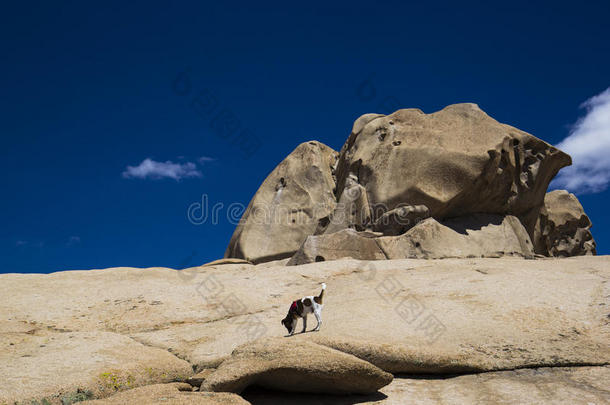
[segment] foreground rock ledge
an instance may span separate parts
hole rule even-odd
[[[246,388],[254,385],[284,391],[338,394],[363,394],[375,392],[392,381],[393,376],[367,362],[345,353],[309,342],[298,341],[292,338],[265,339],[240,347],[233,352],[230,358],[224,361],[217,370],[204,381],[201,387],[201,391],[220,391],[240,393]]]
[[[184,379],[192,374],[192,368],[187,362],[176,357],[162,349],[147,347],[125,336],[107,332],[55,332],[34,325],[8,321],[1,322],[0,345],[2,349],[0,356],[0,373],[1,377],[0,394],[0,404],[19,402],[32,402],[45,400],[50,403],[70,403],[74,399],[98,398],[114,394],[117,391],[159,382],[167,382]]]
[[[375,394],[345,397],[339,403],[336,397],[313,394],[296,396],[292,394],[265,390],[253,390],[244,394],[244,398],[258,405],[303,405],[341,403],[339,404],[428,405],[495,404],[500,405],[512,404],[597,405],[610,403],[610,392],[607,385],[610,380],[610,367],[574,367],[570,368],[547,368],[525,369],[457,376],[446,378],[411,378],[404,376],[395,378],[393,382]]]
[[[324,323],[320,332],[299,334],[285,340],[296,346],[308,341],[350,354],[391,373],[431,373],[439,375],[548,366],[556,367],[610,364],[610,302],[610,256],[584,256],[571,258],[526,260],[517,258],[424,260],[414,259],[370,261],[348,260],[329,261],[289,267],[282,262],[253,265],[242,263],[196,267],[180,271],[164,268],[121,268],[41,274],[0,274],[0,398],[9,403],[51,398],[51,404],[60,404],[63,397],[92,390],[93,398],[110,397],[115,391],[191,378],[196,370],[218,367],[236,348],[259,338],[281,338],[286,332],[280,323],[293,299],[318,292],[322,281],[328,284],[323,315]],[[232,298],[242,304],[226,309],[221,304]],[[582,380],[595,385],[597,377],[584,375]],[[386,386],[380,390],[392,397]]]
[[[104,399],[83,402],[83,405],[184,405],[188,404],[197,405],[248,405],[250,403],[237,395],[229,393],[191,392],[192,388],[190,385],[182,383],[175,383],[173,384],[157,384],[138,388],[119,393],[111,397]]]

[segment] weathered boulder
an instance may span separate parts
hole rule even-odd
[[[346,397],[341,403],[346,404],[437,405],[485,404],[490,405],[524,404],[585,405],[610,403],[610,391],[607,383],[610,379],[610,366],[603,367],[545,368],[524,369],[455,376],[450,378],[412,378],[401,376],[375,394]],[[296,397],[292,394],[266,390],[259,390],[246,393],[245,398],[258,405],[282,405],[288,403],[295,405],[326,404],[337,403],[336,397],[328,395],[312,394]]]
[[[524,227],[516,217],[508,215],[504,216],[485,214],[477,214],[454,218],[439,222],[432,218],[426,219],[402,235],[391,237],[381,237],[377,239],[377,243],[387,258],[394,259],[409,258],[432,259],[470,257],[489,257],[516,256],[532,258],[534,254],[532,243]]]
[[[231,393],[191,392],[192,388],[189,384],[179,383],[173,383],[169,384],[154,384],[125,391],[104,399],[87,401],[83,402],[83,405],[187,405],[191,404],[196,405],[247,405],[251,403],[236,395]]]
[[[377,243],[376,238],[381,235],[366,231],[360,232],[348,228],[334,233],[321,235],[309,236],[298,250],[289,261],[286,265],[295,265],[332,260],[337,260],[343,258],[354,258],[362,260],[382,260],[387,258]]]
[[[421,221],[429,217],[429,209],[423,205],[417,205],[413,206],[409,205],[403,205],[386,212],[379,216],[372,227],[374,231],[381,232],[386,236],[390,236],[401,235],[416,225]]]
[[[596,245],[590,230],[592,223],[575,195],[565,190],[555,190],[545,194],[544,206],[541,210],[535,230],[534,242],[536,253],[548,256],[563,257],[596,254]]]
[[[224,361],[216,371],[206,378],[201,387],[201,391],[215,391],[241,393],[246,387],[253,385],[285,391],[342,394],[375,392],[392,381],[393,376],[365,361],[333,349],[310,342],[296,342],[292,339],[278,338],[268,338],[237,348],[228,359]]]
[[[348,179],[348,184],[344,190],[337,205],[332,214],[327,220],[322,221],[315,234],[325,233],[330,234],[345,229],[351,228],[360,231],[370,227],[371,219],[371,215],[369,203],[367,199],[366,190],[360,185],[356,183],[352,179]]]
[[[569,156],[530,134],[496,121],[474,104],[455,104],[431,114],[425,114],[417,109],[403,109],[386,116],[368,114],[356,120],[351,134],[341,151],[337,169],[337,196],[341,195],[350,176],[366,189],[368,201],[374,206],[389,211],[403,204],[427,206],[433,218],[441,219],[475,213],[509,214],[519,216],[532,238],[538,211],[542,205],[548,185],[559,169],[572,163]]]
[[[588,219],[578,215],[582,208],[577,202],[559,213],[558,208],[545,207],[545,196],[549,183],[561,168],[571,164],[570,156],[528,133],[496,121],[474,104],[454,104],[434,113],[426,114],[417,109],[401,109],[390,115],[366,114],[358,118],[339,154],[318,142],[303,143],[281,163],[265,180],[253,198],[236,229],[224,257],[245,259],[257,263],[288,258],[301,247],[308,236],[332,234],[346,229],[380,232],[385,236],[398,236],[408,231],[424,218],[431,217],[440,222],[453,218],[476,214],[511,215],[520,220],[539,254],[565,256],[595,253],[595,243],[590,235]],[[492,247],[488,240],[486,250],[504,251],[506,245]],[[341,251],[334,256],[344,257]],[[347,250],[358,250],[354,245]]]
[[[300,145],[277,166],[262,184],[254,196],[236,228],[225,253],[225,258],[236,258],[248,260],[256,263],[290,257],[299,247],[306,237],[314,233],[321,219],[328,217],[336,206],[334,169],[338,153],[327,146],[316,141],[311,141]]]
[[[389,211],[382,210],[378,213],[372,212],[376,207],[370,205],[365,188],[357,183],[353,175],[351,175],[348,184],[341,195],[339,202],[328,219],[322,222],[314,234],[331,234],[346,229],[354,229],[358,231],[370,230],[376,232],[380,232],[384,235],[399,235],[405,232],[422,220],[430,216],[428,208],[423,205],[402,205]]]
[[[317,235],[308,237],[301,247],[293,256],[287,265],[296,265],[331,260],[336,260],[347,257],[362,260],[402,259],[407,258],[432,259],[470,257],[488,257],[517,256],[529,258],[534,257],[533,246],[524,227],[516,217],[485,214],[477,214],[450,219],[440,222],[430,218],[419,222],[405,233],[397,236],[381,236],[381,234],[367,231],[359,232],[349,229],[330,234]]]

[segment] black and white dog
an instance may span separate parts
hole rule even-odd
[[[321,314],[323,306],[323,300],[326,284],[322,282],[322,290],[318,296],[307,296],[293,302],[291,305],[287,315],[281,322],[288,330],[289,335],[293,335],[296,329],[298,318],[303,318],[303,326],[302,333],[306,331],[307,319],[308,314],[313,313],[317,321],[317,325],[314,331],[318,331],[322,323]]]

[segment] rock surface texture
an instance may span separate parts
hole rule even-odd
[[[536,253],[547,256],[570,256],[595,253],[595,244],[589,230],[591,225],[575,197],[566,197],[567,192],[546,193],[549,183],[561,168],[572,164],[568,155],[530,134],[494,120],[474,104],[454,104],[428,115],[415,108],[399,110],[390,115],[366,114],[358,118],[339,154],[318,143],[307,143],[300,146],[275,169],[260,187],[231,240],[225,256],[251,260],[257,263],[297,255],[291,263],[303,263],[303,252],[311,249],[336,250],[325,255],[335,259],[347,256],[369,260],[380,256],[370,241],[364,241],[353,234],[324,238],[347,229],[376,232],[386,236],[401,236],[420,226],[418,234],[435,231],[441,234],[445,241],[435,245],[436,252],[429,254],[408,249],[384,258],[407,257],[483,257],[518,254],[531,257],[534,244]],[[447,222],[474,216],[480,218],[508,217],[512,228],[516,217],[529,237],[524,238],[520,229],[516,234],[521,246],[517,248],[504,237],[487,240],[479,250],[474,246],[482,242],[477,228],[464,233],[462,238],[452,237],[446,230]],[[255,212],[276,213],[281,205],[292,214],[283,216],[297,223],[279,223],[275,220],[254,221]],[[493,221],[481,226],[493,228],[497,224]],[[332,247],[316,243],[321,240],[330,242]],[[419,224],[430,216],[436,221]],[[314,206],[323,208],[311,213]],[[439,253],[441,249],[452,253]]]
[[[312,342],[295,342],[291,339],[275,338],[261,340],[238,348],[232,353],[230,358],[224,361],[217,370],[206,379],[201,387],[202,391],[215,391],[240,393],[249,386],[255,386],[284,391],[324,393],[335,394],[360,394],[373,393],[392,381],[393,376],[371,364],[356,357]]]
[[[532,243],[524,227],[516,217],[482,214],[470,215],[439,222],[432,218],[425,219],[400,236],[381,236],[380,234],[366,231],[358,232],[352,229],[347,229],[335,233],[312,236],[308,237],[301,247],[289,261],[287,265],[296,265],[351,257],[360,260],[403,259],[407,258],[434,259],[470,257],[487,257],[518,256],[532,259],[534,255]]]
[[[300,145],[278,165],[262,184],[252,199],[235,230],[225,254],[225,258],[237,258],[255,262],[268,261],[290,257],[308,236],[314,233],[320,219],[325,218],[332,212],[336,205],[334,190],[336,186],[333,168],[337,158],[337,152],[319,142],[311,141]]]
[[[132,268],[61,272],[47,275],[25,274],[0,274],[0,376],[0,405],[37,401],[60,405],[64,399],[105,399],[119,403],[122,398],[139,398],[132,403],[157,403],[156,388],[131,389],[154,384],[191,381],[196,386],[203,380],[204,388],[238,391],[245,380],[270,388],[307,386],[297,391],[329,392],[328,388],[351,392],[351,384],[372,389],[388,379],[380,370],[401,377],[365,398],[382,403],[404,403],[405,398],[432,398],[439,403],[448,402],[453,389],[456,399],[498,394],[498,403],[519,403],[529,389],[534,398],[560,398],[542,388],[547,384],[568,397],[597,398],[607,397],[610,331],[609,304],[610,257],[583,256],[561,259],[525,260],[518,257],[428,260],[414,259],[363,261],[347,259],[294,266],[267,263],[256,265],[242,263],[195,267],[179,271],[163,268],[136,269]],[[322,282],[327,283],[321,331],[311,332],[316,320],[309,324],[308,332],[284,338],[286,331],[280,323],[293,299],[318,293]],[[192,393],[165,387],[176,401]],[[442,378],[408,379],[411,374],[435,375]],[[193,392],[192,400],[200,401],[202,392]],[[552,368],[540,373],[528,369]],[[246,399],[253,386],[242,392]],[[553,375],[558,367],[567,370]]]
[[[298,265],[302,264],[347,258],[354,258],[362,260],[382,260],[387,258],[377,242],[377,234],[365,231],[363,232],[358,232],[353,229],[345,229],[334,233],[314,236],[309,236],[300,248],[289,261],[287,265]]]
[[[425,114],[417,109],[404,109],[387,116],[378,116],[363,125],[355,125],[352,133],[341,151],[337,172],[337,194],[341,196],[347,177],[352,176],[365,188],[370,203],[391,210],[402,204],[425,205],[433,218],[440,219],[478,213],[509,214],[525,218],[541,206],[549,183],[559,169],[571,163],[569,156],[530,134],[498,122],[486,114],[474,104],[455,104],[432,114]],[[533,230],[534,223],[523,224]]]
[[[391,384],[383,388],[376,394],[353,396],[341,398],[316,394],[296,396],[289,394],[272,391],[259,390],[248,393],[245,398],[258,405],[282,405],[288,403],[295,405],[358,404],[408,405],[437,405],[490,404],[504,405],[511,404],[542,404],[565,405],[581,404],[585,405],[598,404],[606,404],[610,402],[610,395],[607,388],[607,383],[610,379],[610,367],[578,367],[576,368],[540,368],[467,375],[450,378],[433,379],[400,377],[394,379]]]
[[[543,207],[540,213],[535,232],[536,252],[548,256],[563,257],[596,254],[596,245],[590,230],[592,224],[575,195],[563,190],[556,190],[546,194]]]
[[[192,386],[185,383],[173,383],[169,384],[156,384],[137,388],[116,394],[108,398],[97,400],[84,401],[82,405],[191,405],[248,405],[250,403],[237,395],[229,393],[192,392]]]
[[[57,398],[66,402],[71,398],[98,397],[111,394],[118,390],[132,388],[157,382],[167,382],[184,378],[192,373],[192,367],[185,361],[177,358],[165,350],[145,346],[125,336],[107,331],[72,331],[47,325],[43,326],[35,322],[6,321],[3,313],[2,330],[0,337],[0,345],[3,349],[0,358],[0,373],[3,377],[0,389],[0,404],[13,401],[30,400],[34,391],[38,397]]]

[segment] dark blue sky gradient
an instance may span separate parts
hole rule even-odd
[[[451,2],[357,2],[260,5],[256,3],[148,2],[17,2],[4,4],[0,16],[0,189],[0,272],[41,272],[121,266],[192,266],[221,257],[234,228],[221,214],[219,224],[191,225],[186,216],[187,207],[207,193],[210,204],[247,203],[268,173],[300,143],[314,138],[338,150],[348,135],[354,119],[366,112],[390,113],[397,107],[417,107],[429,113],[456,102],[475,102],[492,117],[557,144],[582,113],[578,104],[610,86],[609,2]],[[247,160],[238,146],[218,137],[208,122],[190,106],[191,98],[174,93],[172,81],[188,67],[193,91],[207,89],[261,141],[261,148]],[[204,177],[178,181],[125,179],[121,175],[127,165],[137,165],[147,157],[160,161],[195,161],[200,155],[216,158],[202,166]],[[609,192],[579,196],[594,224],[594,233],[601,254],[610,253],[609,221],[605,211]],[[357,91],[365,79],[374,89],[374,94]]]

